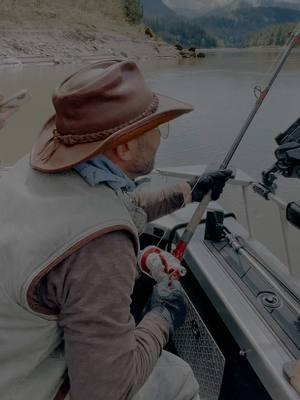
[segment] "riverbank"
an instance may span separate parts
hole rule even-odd
[[[104,57],[116,57],[129,58],[137,61],[141,63],[154,63],[164,61],[178,61],[179,55],[175,48],[161,41],[152,39],[138,37],[134,38],[129,36],[111,31],[102,32],[80,29],[68,30],[54,29],[56,30],[16,28],[11,27],[6,29],[2,26],[0,30],[0,67],[24,64],[63,64],[72,63],[91,62]]]
[[[174,47],[156,38],[152,38],[146,35],[143,25],[131,25],[116,11],[108,16],[98,11],[94,14],[91,10],[65,9],[51,9],[43,7],[32,7],[22,8],[18,6],[15,10],[0,6],[1,23],[0,34],[0,67],[11,66],[20,66],[27,64],[71,64],[92,62],[103,57],[116,57],[129,58],[143,64],[166,62],[177,62],[180,56]]]

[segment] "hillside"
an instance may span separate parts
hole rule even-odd
[[[164,2],[161,0],[143,0],[144,16],[144,23],[148,26],[160,37],[172,44],[179,43],[185,47],[204,47],[209,48],[217,46],[217,41],[214,36],[206,33],[198,23],[192,20],[178,15],[165,5],[170,3],[170,0]]]
[[[178,55],[174,48],[159,40],[151,39],[145,35],[144,27],[141,23],[142,13],[140,0],[21,0],[0,0],[0,18],[1,22],[0,33],[0,65],[23,62],[48,62],[63,63],[67,62],[74,63],[80,62],[83,57],[90,60],[114,56],[129,58],[145,62],[168,59],[177,60]]]
[[[82,26],[86,26],[102,30],[106,28],[113,22],[113,26],[121,31],[129,28],[126,6],[129,5],[128,14],[134,10],[134,4],[139,0],[110,0],[109,2],[105,0],[23,0],[19,1],[15,0],[1,0],[0,5],[0,11],[1,25],[4,23],[19,24],[22,26],[33,26],[40,25],[41,21],[47,27],[53,26],[53,24],[64,25],[67,27]]]
[[[177,17],[169,18],[171,17],[144,17],[144,21],[147,26],[150,26],[153,31],[167,42],[174,44],[178,43],[184,47],[188,48],[192,47],[201,48],[214,48],[218,46],[218,42],[214,35],[209,34],[202,28],[200,24],[194,22],[194,21]]]
[[[243,47],[248,45],[248,40],[249,34],[253,34],[274,25],[300,22],[300,10],[295,9],[300,5],[293,2],[287,3],[271,0],[227,0],[227,3],[216,0],[210,3],[210,7],[214,6],[215,10],[214,14],[208,14],[204,16],[191,18],[177,15],[165,5],[173,6],[173,10],[178,12],[179,2],[172,0],[143,0],[144,10],[144,20],[155,32],[166,40],[172,43],[179,42],[186,46],[209,47],[223,46],[228,47]],[[192,7],[196,7],[198,2],[194,1],[185,3],[185,12]],[[267,4],[290,5],[293,9],[279,7],[263,6],[259,6],[260,4],[267,5]],[[199,10],[206,4],[203,0],[199,1]],[[221,7],[220,4],[227,4],[227,7]],[[252,6],[247,6],[247,4],[252,4]]]
[[[163,17],[172,18],[176,17],[176,13],[170,8],[166,6],[162,0],[142,0],[144,15],[148,17],[154,18],[157,17]]]
[[[289,24],[283,24],[275,25],[271,26],[266,29],[247,35],[245,43],[245,46],[251,47],[270,46],[281,46],[286,44],[290,36],[290,33],[295,31],[296,24],[291,23]]]
[[[300,4],[299,0],[208,0],[185,0],[184,2],[181,0],[163,0],[163,2],[179,15],[186,16],[193,18],[200,16],[208,16],[209,14],[213,16],[221,16],[225,12],[231,11],[235,10],[239,8],[250,7],[276,7],[292,9],[300,9]]]
[[[252,8],[240,8],[231,12],[229,10],[226,15],[219,17],[210,16],[206,17],[200,17],[193,20],[193,21],[198,23],[202,28],[219,39],[224,41],[225,47],[243,47],[245,43],[248,34],[256,32],[266,28],[272,25],[291,23],[300,21],[300,11],[276,7],[258,7]]]

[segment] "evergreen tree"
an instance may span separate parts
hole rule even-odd
[[[148,17],[144,19],[145,24],[151,28],[154,32],[165,40],[169,42],[174,44],[179,42],[181,44],[185,47],[199,47],[206,48],[217,47],[217,41],[215,37],[209,34],[201,28],[199,24],[194,22],[194,21],[182,18],[153,17]]]

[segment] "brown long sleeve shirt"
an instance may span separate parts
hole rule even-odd
[[[154,367],[169,336],[169,325],[158,313],[148,312],[137,327],[130,312],[131,296],[135,281],[138,276],[134,246],[132,240],[126,231],[114,231],[94,240],[66,259],[44,277],[37,286],[33,300],[59,314],[59,323],[64,332],[65,352],[71,389],[72,400],[118,400],[131,398],[145,382]],[[188,199],[190,191],[188,184],[181,184],[169,189],[165,189],[155,193],[137,192],[133,194],[135,203],[144,208],[149,221],[176,210],[182,206],[184,199]]]

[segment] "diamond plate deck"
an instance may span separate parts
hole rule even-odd
[[[180,357],[186,361],[190,365],[199,384],[199,394],[201,400],[218,400],[220,392],[225,364],[225,359],[209,331],[187,295],[188,303],[188,311],[186,321],[184,325],[176,331],[173,340]]]

